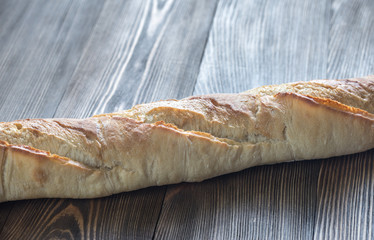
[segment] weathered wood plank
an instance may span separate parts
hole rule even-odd
[[[314,239],[374,239],[374,232],[373,218],[374,194],[373,160],[374,154],[373,150],[364,153],[323,161],[318,185],[318,204]],[[362,1],[334,0],[332,5],[330,29],[328,67],[328,78],[342,78],[374,74],[374,18],[372,14],[374,10],[374,1]]]
[[[329,12],[328,1],[269,1],[220,1],[218,6],[201,67],[194,94],[201,94],[221,92],[240,92],[259,85],[326,77]],[[251,169],[243,172],[212,180],[196,185],[185,185],[168,187],[164,204],[156,231],[156,239],[188,239],[192,238],[219,239],[241,238],[246,239],[309,239],[313,237],[316,200],[317,179],[320,161],[284,164]]]
[[[68,81],[74,72],[83,50],[84,46],[101,11],[103,1],[72,1],[64,0],[57,3],[50,1],[1,1],[0,23],[0,82],[1,86],[0,93],[0,121],[9,121],[19,118],[52,117],[67,85]]]
[[[126,2],[126,7],[118,6],[119,2],[107,4],[102,15],[110,15],[114,17],[103,17],[98,20],[94,34],[86,48],[85,55],[77,67],[77,71],[72,78],[71,83],[60,104],[55,116],[83,117],[97,113],[110,112],[126,109],[137,103],[169,98],[180,98],[192,94],[211,22],[217,1],[153,1],[140,4],[133,2]],[[110,27],[111,31],[102,31]],[[97,50],[104,47],[105,51]]]
[[[374,203],[374,167],[373,163],[374,159],[374,151],[372,150],[363,153],[346,156],[323,161],[318,183],[318,199],[317,216],[314,239],[374,239],[373,221],[374,215],[373,207]]]
[[[277,83],[325,78],[327,62],[328,20],[329,13],[327,9],[328,1],[297,1],[293,0],[281,1],[270,0],[258,1],[220,1],[213,27],[211,31],[194,94],[199,94],[225,92],[237,92],[250,89],[257,86]]]
[[[329,78],[343,78],[363,76],[374,74],[374,19],[373,15],[374,7],[374,1],[368,0],[333,0],[331,15],[329,40],[328,63],[328,70],[327,74]]]
[[[238,173],[223,176],[200,183],[182,184],[168,187],[156,234],[156,239],[277,239],[281,238],[312,239],[313,233],[304,229],[313,229],[315,205],[316,188],[318,176],[320,161],[310,161],[305,163],[303,162],[280,164],[272,166],[264,166],[248,169]],[[294,231],[297,225],[300,231]]]
[[[178,98],[192,94],[216,5],[216,1],[106,1],[88,40],[83,47],[83,53],[78,62],[59,104],[54,117],[85,117],[92,114],[112,111],[131,107],[134,103],[174,97]],[[79,238],[83,237],[104,239],[111,238],[137,238],[148,239],[152,238],[166,188],[160,187],[129,193],[120,194],[113,197],[91,200],[58,200],[59,207],[55,209],[56,200],[35,200],[15,205],[8,218],[0,237],[21,238],[31,235],[37,237],[56,237]],[[27,229],[27,231],[17,231],[17,229]],[[18,217],[21,212],[23,217]]]
[[[1,234],[1,239],[124,239],[130,235],[134,239],[147,239],[151,238],[150,232],[154,229],[154,225],[157,220],[162,203],[162,198],[158,197],[159,188],[152,188],[132,192],[122,196],[116,195],[110,197],[93,200],[75,200],[53,199],[22,201],[18,201],[15,205],[7,221]],[[136,211],[148,212],[147,216],[136,214]],[[139,211],[139,207],[144,208]]]

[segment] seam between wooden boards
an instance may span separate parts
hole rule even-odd
[[[216,3],[215,8],[213,12],[212,19],[210,23],[210,26],[207,38],[206,39],[204,45],[204,49],[200,59],[199,68],[198,74],[197,74],[193,90],[191,94],[191,95],[195,95],[194,94],[196,90],[196,87],[197,81],[199,78],[201,72],[201,68],[204,57],[205,57],[206,49],[209,39],[210,38],[213,24],[216,17],[216,14],[219,2],[221,1],[219,0],[217,0]]]
[[[221,0],[217,0],[215,6],[212,16],[209,28],[209,31],[207,32],[207,36],[205,40],[203,51],[200,59],[199,66],[199,70],[194,83],[194,87],[192,91],[191,95],[193,95],[195,91],[197,80],[199,76],[200,75],[202,62],[205,55],[207,45],[209,38],[210,37],[213,24],[215,17],[216,17],[217,7],[220,1]],[[163,211],[165,204],[165,198],[168,191],[170,187],[170,185],[169,185],[164,188],[164,193],[161,206],[159,212],[152,236],[152,240],[154,240],[156,236],[156,234],[159,224],[161,215]]]
[[[105,5],[107,1],[106,0],[104,4],[103,2],[102,8],[101,8],[97,18],[91,29],[91,32],[84,45],[84,50],[82,51],[78,61],[77,62],[76,66],[74,68],[70,77],[70,79],[67,83],[56,106],[55,110],[52,116],[54,118],[61,103],[64,98],[66,92],[70,84],[70,82],[72,78],[77,70],[80,62],[81,62],[82,58],[87,50],[87,47],[89,43],[92,36],[93,31],[97,23],[101,16]]]

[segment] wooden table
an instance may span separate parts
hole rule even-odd
[[[238,92],[262,85],[321,78],[344,78],[374,74],[374,0],[283,0],[211,1],[191,0],[187,1],[63,0],[56,1],[0,0],[0,122],[24,118],[69,117],[81,118],[96,114],[130,108],[134,104],[170,98],[181,98],[192,95],[221,92]],[[46,199],[0,203],[0,239],[35,239],[39,238],[76,239],[321,239],[374,239],[374,150],[368,152],[335,158],[257,167],[198,183],[185,183],[169,186],[155,187],[93,200]]]

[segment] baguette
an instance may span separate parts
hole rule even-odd
[[[299,160],[316,159],[355,153],[368,150],[374,147],[374,75],[362,78],[341,80],[318,80],[261,87],[237,94],[216,94],[190,97],[180,100],[170,100],[138,105],[129,110],[115,113],[97,115],[86,119],[29,119],[0,123],[0,202],[24,199],[41,198],[94,198],[151,186],[198,181],[260,165]]]

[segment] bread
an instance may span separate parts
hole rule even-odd
[[[180,100],[170,100],[138,105],[129,110],[115,113],[98,115],[85,119],[30,119],[0,123],[0,201],[6,201],[36,198],[94,198],[151,186],[197,181],[259,165],[290,161],[332,157],[364,151],[374,147],[374,75],[358,79],[336,80],[319,80],[262,87],[238,94],[217,94],[191,97]]]

